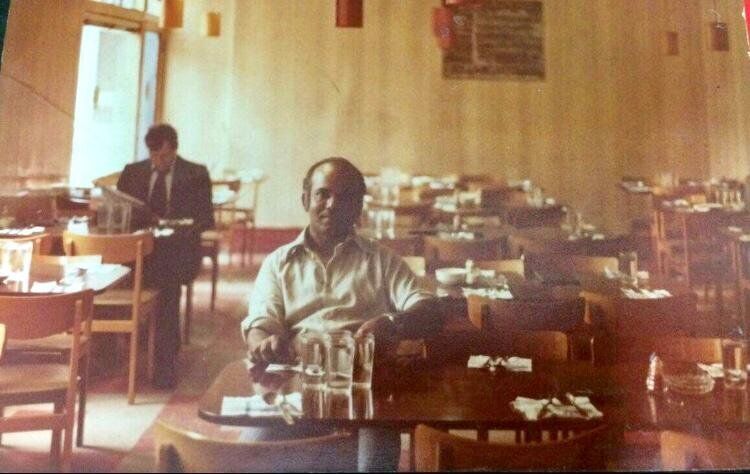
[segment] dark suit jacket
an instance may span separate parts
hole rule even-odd
[[[195,224],[189,229],[180,229],[171,237],[164,241],[158,243],[153,260],[157,261],[155,267],[171,275],[177,275],[180,281],[184,282],[193,278],[199,267],[201,258],[200,239],[201,232],[214,226],[214,222],[211,191],[211,180],[205,166],[189,162],[178,156],[174,167],[167,213],[164,217],[168,219],[192,218]],[[126,165],[117,183],[117,189],[147,203],[149,199],[149,185],[152,172],[150,160],[147,159],[136,163]],[[167,274],[155,275],[151,272],[154,279],[164,278]]]

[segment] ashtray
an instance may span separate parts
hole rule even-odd
[[[691,395],[698,396],[710,393],[714,389],[715,382],[708,372],[700,368],[696,363],[670,362],[665,361],[663,365],[663,374],[665,390],[671,392],[682,395]]]

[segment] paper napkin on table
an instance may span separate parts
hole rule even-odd
[[[566,394],[565,398],[566,403],[554,397],[550,403],[550,399],[535,399],[517,396],[514,401],[510,402],[512,408],[522,414],[525,420],[532,421],[551,417],[588,419],[601,418],[603,415],[591,402],[589,398],[585,396],[574,396],[570,394]]]
[[[295,365],[289,364],[282,364],[272,363],[265,368],[265,372],[286,372],[290,371],[297,372],[302,372],[302,365],[303,364],[299,363]]]
[[[271,416],[281,416],[281,409],[279,404],[269,404],[263,399],[262,395],[257,394],[249,397],[232,397],[226,396],[222,399],[221,416],[237,416],[244,415],[256,417]],[[285,395],[285,400],[297,414],[302,414],[302,395],[298,391]]]
[[[57,281],[50,281],[46,282],[34,281],[29,291],[35,293],[52,293],[62,291],[62,286],[58,285]]]
[[[500,357],[492,358],[486,355],[471,355],[467,363],[467,367],[470,368],[481,369],[492,365],[496,366],[499,365],[509,371],[516,372],[532,372],[532,359],[517,357],[513,356],[505,358],[506,357]]]
[[[471,295],[475,295],[487,298],[494,299],[499,299],[508,300],[513,299],[513,295],[508,288],[467,288],[463,287],[462,292],[464,297],[467,297]]]
[[[622,291],[625,297],[632,299],[656,299],[670,297],[672,296],[670,292],[665,289],[656,289],[652,290],[644,289],[634,290],[630,288],[622,288]]]
[[[723,367],[721,363],[717,363],[709,364],[697,363],[698,367],[704,370],[713,378],[723,378]]]
[[[512,356],[513,357],[504,358],[500,360],[500,363],[506,370],[516,372],[532,372],[532,359]]]

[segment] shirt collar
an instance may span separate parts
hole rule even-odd
[[[287,261],[294,255],[302,251],[312,251],[309,244],[309,226],[306,226],[303,230],[290,244],[289,252],[287,254],[285,261]],[[351,234],[343,241],[336,246],[347,246],[353,243],[363,252],[368,253],[372,253],[374,250],[372,246],[367,244],[367,241],[358,235],[354,229]]]
[[[174,170],[177,160],[175,159],[167,171],[166,174],[167,175],[173,174]],[[154,165],[150,164],[151,175],[152,174],[158,171]]]

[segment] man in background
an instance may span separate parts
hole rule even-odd
[[[200,268],[201,260],[201,232],[214,226],[210,177],[205,166],[189,162],[177,155],[178,139],[175,129],[166,123],[151,126],[144,139],[149,151],[149,159],[126,165],[117,184],[118,189],[146,203],[153,217],[151,224],[155,224],[161,219],[180,221],[170,224],[175,227],[175,233],[171,237],[157,239],[153,254],[147,258],[145,269],[146,284],[160,289],[159,301],[154,315],[156,319],[155,386],[159,388],[173,388],[176,383],[176,370],[175,363],[180,343],[179,319],[181,284],[192,281]]]

